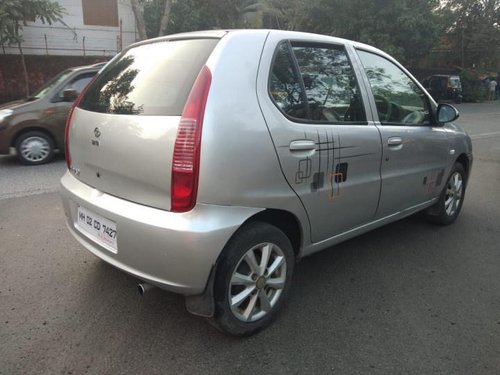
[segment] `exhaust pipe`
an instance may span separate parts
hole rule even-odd
[[[137,287],[138,287],[138,291],[141,296],[143,296],[145,293],[154,288],[154,286],[150,284],[146,283],[139,283]]]

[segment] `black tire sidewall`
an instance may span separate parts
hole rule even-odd
[[[260,222],[254,222],[244,226],[237,231],[225,247],[218,263],[214,287],[215,307],[215,314],[213,322],[217,328],[227,334],[238,336],[246,336],[255,333],[269,325],[276,317],[283,304],[287,298],[290,290],[295,260],[294,253],[290,241],[286,235],[276,227],[266,223]],[[272,243],[280,247],[284,254],[287,268],[285,286],[279,299],[271,311],[262,318],[254,322],[243,322],[235,317],[232,312],[229,303],[228,290],[232,273],[240,260],[247,251],[256,245],[265,242]]]
[[[24,164],[29,165],[38,165],[47,163],[53,159],[54,153],[54,142],[50,136],[43,132],[39,131],[28,131],[28,132],[21,134],[16,141],[15,147],[18,159]],[[46,158],[39,161],[32,161],[25,159],[22,155],[20,151],[20,146],[23,141],[30,137],[39,137],[45,139],[48,143],[50,147],[50,151]]]

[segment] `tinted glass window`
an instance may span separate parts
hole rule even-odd
[[[374,97],[380,121],[384,123],[411,124],[422,124],[429,123],[430,114],[429,107],[429,103],[423,91],[411,80],[407,74],[394,64],[381,56],[363,51],[358,51],[360,57],[369,80]]]
[[[60,84],[65,80],[71,75],[73,71],[69,69],[62,72],[58,75],[56,76],[43,86],[34,93],[31,97],[36,98],[40,98],[47,94],[48,92]]]
[[[452,88],[461,88],[461,82],[459,77],[450,77],[449,79],[449,83]]]
[[[305,102],[305,98],[299,78],[295,70],[292,56],[287,43],[281,43],[276,53],[271,74],[269,87],[272,98],[279,109],[284,113],[292,117],[302,119],[308,119],[307,108]]]
[[[366,118],[359,88],[352,68],[346,52],[343,47],[329,46],[292,44],[292,48],[297,61],[304,84],[310,113],[310,119],[314,121],[341,122],[365,122]]]
[[[68,89],[72,89],[76,91],[77,94],[80,94],[83,89],[92,79],[95,76],[96,72],[92,72],[94,73],[86,73],[78,76],[69,83],[66,85],[64,87],[58,94],[59,98],[63,98],[64,95],[63,92]]]
[[[279,109],[289,116],[299,119],[305,119],[312,122],[338,123],[347,122],[366,122],[366,117],[358,85],[346,52],[342,47],[326,45],[291,43],[291,49],[287,42],[280,44],[277,50],[270,79],[270,93]]]
[[[89,88],[80,103],[79,108],[97,112],[120,114],[151,115],[180,115],[191,88],[199,72],[218,41],[214,39],[197,39],[195,40],[165,41],[138,46],[127,51],[118,59],[106,66]]]

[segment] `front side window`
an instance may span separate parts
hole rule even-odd
[[[43,86],[34,93],[32,94],[31,98],[38,99],[44,96],[50,91],[57,86],[67,79],[72,73],[73,71],[72,72],[71,68],[60,73]]]
[[[352,122],[362,123],[366,121],[366,117],[360,92],[354,72],[344,48],[339,46],[295,42],[289,43],[283,42],[278,48],[273,65],[270,80],[270,93],[277,107],[288,116],[297,119],[303,119],[315,123],[337,123]]]
[[[411,125],[429,124],[430,116],[429,103],[423,91],[411,80],[409,76],[393,63],[386,59],[378,55],[364,51],[359,50],[358,53],[363,65],[370,84],[375,101],[380,122],[385,123]]]
[[[78,96],[85,87],[92,79],[95,76],[96,72],[92,72],[94,73],[86,73],[78,76],[70,82],[64,86],[64,88],[59,92],[58,96],[61,100],[64,96],[64,91],[70,89],[75,90],[75,91]]]

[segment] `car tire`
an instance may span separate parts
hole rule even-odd
[[[444,186],[437,203],[426,211],[427,219],[433,223],[441,225],[448,225],[453,223],[457,218],[460,213],[462,207],[465,194],[466,182],[466,174],[463,165],[459,163],[455,163]]]
[[[54,143],[51,137],[45,133],[40,131],[29,131],[19,136],[15,146],[18,158],[23,164],[30,165],[37,165],[46,163],[52,160],[54,153]]]
[[[211,321],[214,326],[224,333],[235,336],[245,336],[253,334],[266,327],[274,320],[287,297],[290,289],[295,260],[294,254],[290,240],[283,232],[274,226],[263,222],[253,222],[239,229],[225,247],[217,266],[214,289],[215,307],[215,313]]]

